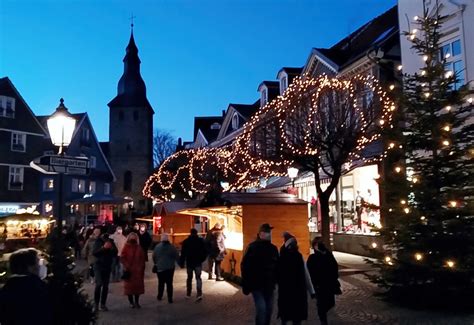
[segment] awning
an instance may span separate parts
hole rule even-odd
[[[66,202],[67,205],[80,204],[112,204],[117,205],[131,202],[134,200],[130,199],[117,197],[114,197],[110,195],[92,195],[94,196],[90,196],[82,198],[76,199]]]

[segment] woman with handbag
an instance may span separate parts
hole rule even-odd
[[[139,296],[145,292],[144,287],[145,257],[143,250],[139,244],[138,235],[133,232],[128,235],[126,244],[124,245],[121,256],[121,260],[124,270],[122,277],[124,281],[124,293],[128,298],[131,308],[140,308],[139,300]]]
[[[315,238],[311,243],[315,253],[310,255],[307,261],[307,266],[316,295],[318,315],[322,325],[328,324],[327,317],[327,312],[335,306],[335,294],[342,294],[342,293],[338,279],[338,265],[332,253],[319,238]]]

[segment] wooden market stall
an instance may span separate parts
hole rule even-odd
[[[173,201],[169,202],[163,202],[155,205],[154,207],[152,216],[153,220],[153,232],[154,240],[159,241],[161,233],[169,233],[170,242],[178,246],[182,243],[183,240],[189,236],[191,228],[196,228],[201,235],[205,233],[207,229],[206,222],[203,217],[191,214],[187,215],[179,214],[176,211],[185,209],[184,210],[196,207],[199,203],[199,201]]]
[[[293,195],[284,193],[223,193],[221,200],[221,205],[205,207],[192,207],[179,210],[175,213],[185,216],[200,216],[208,218],[211,227],[217,222],[225,226],[224,230],[226,247],[228,252],[222,264],[224,272],[239,276],[241,275],[240,266],[243,254],[248,244],[256,239],[259,227],[264,223],[268,223],[274,227],[272,234],[272,243],[279,248],[283,245],[282,233],[287,230],[297,238],[300,251],[306,260],[310,252],[310,239],[308,227],[309,210],[308,202],[299,199]]]

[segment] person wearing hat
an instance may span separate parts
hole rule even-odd
[[[175,247],[169,241],[169,237],[167,233],[163,233],[161,236],[161,241],[155,248],[153,254],[153,260],[154,264],[153,271],[157,274],[158,280],[158,291],[157,300],[161,301],[164,293],[164,288],[166,283],[168,303],[173,303],[173,280],[175,268],[175,265],[178,259],[178,253]]]
[[[256,311],[255,322],[258,325],[266,325],[270,324],[273,310],[273,305],[274,291],[277,281],[277,268],[279,256],[277,247],[271,243],[271,232],[273,227],[266,223],[261,225],[255,241],[249,244],[244,255],[241,263],[242,283],[243,293],[247,295],[251,293],[254,301]]]

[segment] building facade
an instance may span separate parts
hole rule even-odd
[[[108,104],[110,121],[109,132],[108,157],[117,180],[113,187],[114,196],[125,198],[129,198],[133,200],[132,206],[136,214],[147,214],[151,208],[150,203],[142,196],[143,185],[153,170],[153,109],[146,96],[146,87],[140,73],[140,61],[132,30],[129,43],[126,49],[126,54],[123,60],[124,64],[124,72],[118,83],[117,96]]]
[[[30,167],[30,162],[35,158],[41,156],[43,152],[43,148],[47,134],[45,129],[39,122],[28,105],[22,97],[8,77],[0,78],[0,216],[16,213],[20,209],[25,209],[39,204],[40,195],[39,182],[41,174]]]

